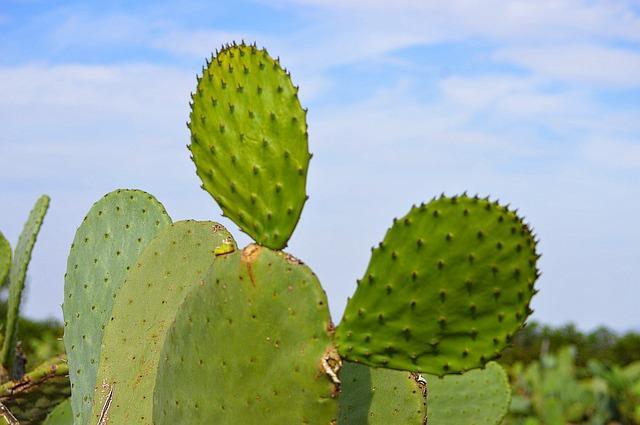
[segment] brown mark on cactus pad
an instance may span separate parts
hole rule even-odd
[[[322,357],[321,362],[321,367],[325,374],[330,378],[334,385],[334,390],[331,396],[335,397],[339,394],[341,382],[338,376],[339,372],[342,367],[342,360],[336,348],[331,344],[325,351]]]
[[[241,260],[242,264],[246,266],[252,284],[255,288],[255,278],[253,272],[252,265],[256,260],[261,250],[260,246],[256,244],[251,244],[243,249],[242,254]]]

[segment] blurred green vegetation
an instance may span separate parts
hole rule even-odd
[[[514,338],[512,347],[505,351],[501,361],[508,370],[512,387],[512,401],[508,417],[504,420],[503,425],[640,425],[640,335],[633,333],[619,334],[603,327],[587,333],[581,332],[571,325],[555,328],[534,323],[526,327]]]
[[[508,371],[512,387],[512,401],[509,414],[502,425],[640,425],[640,334],[631,332],[620,334],[603,327],[587,332],[582,332],[572,325],[555,328],[531,322],[514,337],[512,346],[503,353],[501,362]],[[19,339],[27,362],[25,370],[29,371],[47,359],[64,352],[62,340],[63,325],[55,320],[37,321],[22,318],[19,323]],[[6,315],[6,303],[0,300],[0,318]]]
[[[18,324],[18,340],[21,341],[21,346],[26,362],[25,367],[27,371],[31,370],[46,360],[58,354],[64,353],[64,347],[62,339],[63,331],[63,327],[61,323],[55,320],[36,321],[24,318],[20,318]],[[0,327],[4,327],[4,319],[6,316],[6,300],[0,300]],[[0,332],[0,344],[3,337],[2,332]]]
[[[563,347],[571,345],[576,349],[575,362],[578,367],[586,367],[591,359],[595,359],[607,365],[617,365],[624,366],[640,359],[640,333],[630,332],[621,334],[604,327],[600,327],[590,332],[581,332],[572,324],[560,327],[552,327],[532,322],[519,331],[513,339],[512,346],[504,351],[500,361],[504,365],[510,365],[516,362],[522,362],[527,364],[536,360],[540,357],[541,352],[554,352]]]

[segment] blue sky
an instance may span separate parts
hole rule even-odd
[[[173,218],[217,219],[230,228],[242,244],[249,242],[234,225],[222,219],[218,207],[201,189],[187,151],[188,98],[206,56],[223,42],[244,39],[266,47],[290,69],[309,113],[312,159],[308,188],[311,196],[288,250],[314,268],[327,290],[336,321],[369,259],[369,247],[379,242],[393,217],[404,215],[410,206],[440,193],[454,194],[466,190],[510,202],[533,224],[542,242],[540,292],[534,301],[534,319],[555,325],[572,321],[585,330],[603,324],[622,330],[640,327],[640,243],[640,7],[633,1],[416,1],[346,0],[134,2],[0,1],[0,228],[14,245],[33,201],[43,192],[52,196],[51,208],[34,253],[25,310],[30,317],[59,317],[66,257],[76,227],[93,202],[107,192],[120,187],[145,189],[163,201]]]

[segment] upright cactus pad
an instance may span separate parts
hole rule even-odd
[[[357,363],[345,362],[341,371],[340,376],[342,383],[339,399],[339,416],[338,425],[388,425],[392,424],[415,425],[424,425],[426,416],[425,389],[424,383],[417,375],[404,371],[373,368]]]
[[[194,94],[190,118],[191,140],[189,148],[204,189],[214,197],[226,215],[259,244],[274,249],[281,249],[285,247],[299,219],[306,197],[306,178],[310,157],[307,140],[306,111],[302,109],[297,95],[298,89],[293,85],[289,74],[265,50],[243,44],[224,47],[211,61],[203,71]]]
[[[340,354],[348,360],[370,365],[439,375],[460,372],[479,367],[499,354],[530,313],[529,302],[535,292],[534,283],[537,277],[535,242],[530,230],[515,213],[497,203],[465,196],[443,197],[413,209],[402,219],[396,220],[380,245],[374,249],[368,268],[346,310],[335,336]]]
[[[154,396],[154,424],[168,424],[310,424],[328,425],[335,422],[337,412],[336,389],[330,375],[337,380],[336,372],[339,362],[331,342],[331,325],[326,296],[313,272],[298,260],[287,254],[250,244],[242,251],[219,256],[201,286],[195,286],[185,300],[170,330],[163,349]]]
[[[65,295],[63,307],[65,326],[64,340],[70,366],[70,378],[73,391],[71,401],[78,423],[84,424],[90,416],[102,341],[103,331],[110,318],[115,296],[123,283],[127,272],[135,263],[140,253],[156,234],[171,224],[171,220],[164,208],[154,197],[143,191],[122,189],[111,192],[94,204],[77,230],[68,259],[65,281]]]
[[[6,283],[11,264],[11,260],[12,254],[11,247],[8,241],[0,231],[0,289]]]
[[[214,260],[216,249],[223,244],[235,246],[230,235],[222,225],[212,222],[180,221],[162,230],[145,248],[126,276],[125,281],[117,294],[108,324],[105,328],[92,413],[89,423],[130,424],[152,424],[153,393],[161,350],[168,327],[173,321],[179,306],[190,288],[203,284],[206,272]],[[199,345],[198,340],[192,339],[190,345]]]
[[[9,295],[7,309],[7,318],[5,328],[5,335],[2,348],[0,355],[0,361],[7,371],[11,371],[14,362],[16,339],[16,331],[19,312],[28,266],[31,259],[32,251],[45,215],[49,207],[50,199],[47,195],[42,195],[36,202],[25,224],[15,249],[9,274]]]
[[[473,370],[460,375],[448,375],[442,378],[435,376],[426,375],[427,385],[427,423],[441,425],[499,425],[509,409],[511,393],[506,372],[497,362],[489,362],[484,369]]]
[[[44,425],[73,425],[74,423],[72,410],[71,403],[71,399],[67,399],[61,403],[48,415],[43,424]]]

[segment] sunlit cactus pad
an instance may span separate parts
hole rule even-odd
[[[94,204],[77,230],[68,258],[63,309],[65,324],[64,340],[70,366],[70,378],[73,390],[71,401],[78,423],[84,423],[90,417],[102,342],[103,331],[110,318],[116,293],[124,282],[126,274],[134,264],[145,246],[163,229],[172,223],[164,208],[153,196],[143,191],[120,189],[107,194]]]
[[[479,367],[498,356],[530,313],[529,302],[535,292],[534,283],[537,277],[535,242],[529,227],[512,211],[496,202],[467,196],[443,197],[415,207],[404,217],[395,221],[380,245],[374,249],[369,266],[346,310],[336,334],[340,354],[348,360],[375,366],[429,373],[439,375],[460,372]]]
[[[12,253],[10,244],[0,231],[0,287],[4,286],[7,280],[7,276],[9,272],[11,261]]]
[[[210,61],[200,77],[193,98],[189,126],[191,130],[191,141],[189,148],[204,189],[214,197],[226,215],[259,244],[274,249],[284,248],[299,219],[306,197],[306,181],[309,158],[307,135],[306,111],[302,109],[297,95],[298,89],[293,85],[289,74],[265,50],[243,44],[225,47]]]
[[[182,306],[168,334],[163,350],[154,397],[154,423],[158,425],[183,423],[192,425],[203,424],[317,424],[330,425],[337,417],[337,388],[323,366],[335,369],[337,362],[331,340],[331,325],[326,296],[313,272],[298,260],[287,254],[250,244],[246,249],[217,257],[202,286],[194,287]]]
[[[442,378],[435,376],[426,375],[427,386],[428,424],[445,425],[499,425],[507,412],[510,404],[511,394],[507,375],[503,368],[496,362],[488,362],[485,369],[478,369],[459,375],[448,375]]]
[[[94,398],[91,423],[99,423],[107,418],[111,424],[152,424],[152,399],[160,353],[167,330],[189,288],[202,284],[207,271],[214,260],[216,248],[225,244],[235,245],[230,235],[222,225],[207,221],[179,221],[164,229],[148,244],[131,269],[117,295],[108,325],[105,329]]]
[[[348,362],[344,362],[340,375],[342,383],[339,401],[339,425],[388,425],[392,424],[415,425],[424,425],[426,416],[425,384],[419,376],[408,372],[379,368],[373,368],[365,365]]]

